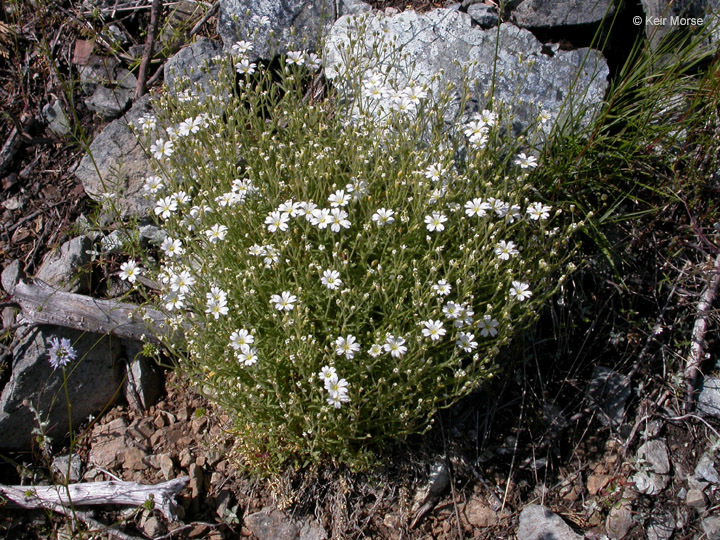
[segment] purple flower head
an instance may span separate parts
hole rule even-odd
[[[59,339],[55,337],[50,340],[51,346],[49,350],[49,361],[54,370],[59,367],[63,367],[76,358],[76,351],[72,346],[70,340],[66,338]]]

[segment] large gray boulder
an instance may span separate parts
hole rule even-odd
[[[238,40],[247,40],[253,42],[254,46],[249,56],[253,61],[258,59],[269,60],[276,54],[282,54],[290,50],[301,50],[316,51],[324,31],[335,19],[336,2],[318,2],[307,0],[220,0],[217,30],[228,52]]]
[[[569,26],[595,24],[614,13],[614,0],[524,0],[512,11],[512,17],[518,26],[525,28],[543,28]]]
[[[143,115],[151,114],[150,96],[146,95],[139,99],[125,115],[109,124],[92,142],[87,153],[81,161],[75,172],[76,177],[81,181],[87,195],[96,201],[102,201],[107,195],[123,217],[136,216],[144,216],[150,206],[150,201],[145,197],[143,186],[145,179],[153,173],[152,165],[136,136],[130,129],[129,124],[137,122]]]
[[[711,42],[717,44],[718,38],[718,21],[717,16],[720,11],[720,1],[716,0],[640,0],[645,14],[643,22],[646,36],[653,47],[657,47],[664,38],[674,31],[687,31],[691,29],[689,23],[693,19],[702,19]]]
[[[190,88],[200,97],[214,93],[212,82],[216,80],[220,70],[220,66],[218,61],[223,54],[223,45],[207,38],[202,38],[189,46],[184,48],[172,57],[166,64],[164,68],[164,79],[166,84],[171,91],[178,91],[181,80],[188,79]]]
[[[78,236],[64,243],[56,250],[49,252],[44,258],[35,277],[63,291],[83,294],[89,292],[90,286],[90,269],[83,267],[90,262],[91,258],[88,252],[92,246],[92,241],[86,236]]]
[[[528,31],[506,23],[495,29],[484,30],[473,25],[469,15],[455,10],[437,9],[424,14],[408,11],[389,17],[379,14],[341,17],[330,30],[325,47],[326,75],[343,89],[343,74],[348,72],[348,58],[355,57],[360,70],[367,74],[376,71],[388,72],[387,79],[396,81],[400,87],[412,80],[429,87],[435,96],[450,84],[460,87],[465,74],[470,85],[470,97],[476,108],[483,108],[488,101],[488,94],[493,89],[495,98],[513,107],[513,122],[516,130],[522,130],[537,119],[539,108],[550,114],[550,120],[566,118],[571,114],[586,121],[600,108],[607,86],[608,66],[600,52],[587,48],[563,52],[558,46],[544,46]],[[459,106],[455,103],[446,109],[445,118],[449,121],[457,117]],[[344,91],[352,93],[354,88],[346,87]],[[359,39],[359,45],[350,45]]]
[[[63,384],[63,375],[61,369],[53,370],[49,362],[50,340],[55,337],[69,339],[77,353],[77,358],[66,366],[67,381],[73,430],[91,415],[98,414],[122,392],[124,369],[119,360],[121,352],[119,341],[109,337],[50,326],[38,326],[29,331],[13,351],[13,362],[10,379],[0,394],[0,448],[7,450],[30,449],[34,437],[33,430],[37,425],[36,419],[29,407],[24,404],[26,400],[40,411],[43,421],[47,420],[47,434],[55,438],[64,436],[68,430],[68,411]]]

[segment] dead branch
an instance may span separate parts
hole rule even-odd
[[[692,333],[689,353],[684,373],[686,385],[685,412],[690,413],[694,406],[697,381],[705,349],[705,337],[708,325],[708,315],[720,286],[720,253],[716,258],[708,279],[708,283],[697,307],[697,313]]]
[[[162,8],[162,4],[161,0],[153,0],[150,18],[150,25],[147,37],[140,67],[137,78],[137,84],[134,98],[137,99],[146,93],[146,84],[148,76],[148,67],[153,53],[154,43]]]
[[[189,484],[189,477],[185,476],[155,485],[144,485],[132,482],[109,481],[71,484],[67,486],[10,486],[0,485],[0,495],[7,500],[7,508],[36,509],[48,509],[58,511],[58,507],[67,508],[78,506],[94,506],[119,505],[139,507],[151,500],[154,508],[170,521],[177,520],[175,496]]]
[[[109,300],[102,300],[83,295],[59,291],[40,281],[29,283],[20,280],[15,288],[12,299],[21,308],[23,317],[28,321],[37,324],[48,324],[136,340],[143,340],[157,344],[161,343],[159,336],[167,336],[172,332],[165,322],[165,315],[159,311],[133,304]]]
[[[15,125],[6,141],[0,150],[0,175],[2,175],[12,162],[15,156],[21,147],[22,144],[29,135],[35,120],[32,116],[23,116],[19,123],[15,117],[8,115]]]

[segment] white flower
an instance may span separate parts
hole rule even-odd
[[[223,194],[214,198],[220,207],[231,207],[237,204],[244,202],[244,196],[239,193],[234,191],[223,193]]]
[[[519,301],[523,301],[531,297],[532,293],[529,289],[529,285],[525,283],[518,281],[512,281],[512,285],[510,289],[510,294],[511,298],[515,298]]]
[[[405,340],[401,337],[395,337],[390,334],[387,334],[386,339],[386,343],[384,344],[384,348],[386,352],[390,352],[392,357],[398,358],[403,356],[407,350],[407,347],[403,344],[405,344]]]
[[[317,209],[317,205],[311,201],[303,201],[298,203],[297,212],[298,216],[304,216],[307,221],[312,221],[312,217],[313,211]]]
[[[508,260],[519,253],[514,242],[501,240],[495,247],[494,252],[497,257],[502,260]]]
[[[241,349],[242,346],[246,346],[254,343],[254,336],[247,330],[243,328],[243,329],[233,331],[230,336],[230,345],[233,349],[237,350]]]
[[[527,208],[526,212],[532,220],[544,220],[549,218],[549,213],[552,209],[551,207],[543,204],[539,202],[534,202]]]
[[[344,379],[339,379],[337,376],[333,379],[325,381],[325,387],[331,396],[347,396],[348,386],[348,382]]]
[[[149,131],[155,129],[156,125],[156,118],[151,115],[144,115],[139,119],[138,124],[140,128],[144,131]]]
[[[209,229],[204,232],[207,237],[211,243],[216,243],[216,242],[224,240],[227,234],[228,227],[220,224],[215,224]]]
[[[344,190],[337,190],[336,192],[328,197],[328,201],[332,207],[344,207],[349,203],[350,199],[350,195],[346,194]]]
[[[220,315],[228,315],[228,309],[226,305],[221,303],[213,302],[208,302],[207,308],[205,312],[213,316],[217,320]]]
[[[59,367],[63,367],[76,358],[76,352],[68,338],[61,338],[53,337],[50,341],[51,346],[48,350],[48,358],[52,368],[55,370]]]
[[[177,210],[177,202],[174,196],[167,196],[169,197],[160,198],[157,202],[154,210],[156,215],[160,216],[164,219],[167,219],[171,214]]]
[[[284,202],[278,207],[278,211],[282,213],[286,213],[290,217],[296,217],[300,210],[300,203],[296,203],[291,199]]]
[[[432,164],[428,166],[424,172],[424,176],[434,182],[438,182],[441,178],[441,177],[448,171],[439,164]]]
[[[528,156],[524,153],[519,153],[514,162],[514,163],[524,169],[533,168],[537,167],[537,159],[533,156]]]
[[[179,273],[172,276],[170,280],[170,286],[171,290],[177,291],[181,294],[185,294],[189,292],[191,288],[196,282],[195,278],[191,275],[189,271],[184,270]]]
[[[440,212],[433,212],[432,215],[426,216],[424,221],[426,225],[428,231],[432,232],[435,231],[441,231],[445,229],[444,223],[447,221],[447,217]]]
[[[454,321],[454,326],[457,328],[461,328],[464,326],[472,325],[473,321],[474,312],[470,306],[466,304],[461,304],[457,306],[458,308],[458,313],[457,317]]]
[[[167,257],[172,257],[181,255],[184,253],[184,249],[180,240],[167,237],[162,243],[160,247]]]
[[[316,70],[322,66],[322,62],[320,58],[317,54],[311,52],[306,54],[305,61],[307,67],[311,70]]]
[[[149,193],[154,194],[161,190],[164,186],[162,179],[158,176],[151,176],[146,178],[145,182],[143,187],[145,191]]]
[[[324,270],[321,280],[322,284],[326,287],[331,290],[337,289],[337,288],[342,286],[343,282],[340,278],[340,274],[336,270]]]
[[[249,366],[253,365],[257,363],[257,348],[252,348],[248,345],[241,345],[239,352],[236,352],[236,357],[239,362],[245,366]]]
[[[471,217],[475,216],[482,217],[486,215],[487,211],[491,209],[491,205],[479,198],[475,198],[465,203],[465,212],[467,216]]]
[[[461,349],[466,352],[470,352],[479,346],[475,340],[475,337],[473,333],[460,332],[458,336],[458,340],[456,341],[457,347]]]
[[[184,303],[184,295],[176,291],[170,291],[164,295],[163,300],[166,309],[170,311],[177,310],[182,308]]]
[[[449,300],[443,308],[443,312],[448,319],[453,320],[457,319],[462,316],[464,310],[462,306]]]
[[[280,295],[271,295],[270,301],[278,311],[290,311],[294,308],[294,304],[297,300],[296,296],[287,291],[283,291]]]
[[[334,232],[339,232],[341,229],[341,227],[346,229],[350,227],[351,223],[350,221],[346,219],[348,215],[345,211],[338,208],[333,208],[331,211],[331,230]]]
[[[479,122],[481,122],[489,127],[491,127],[495,125],[497,121],[497,114],[486,109],[485,109],[476,115]]]
[[[285,213],[282,213],[278,211],[272,211],[266,218],[264,223],[268,225],[267,229],[271,232],[276,232],[277,230],[284,231],[288,229],[289,214]]]
[[[499,322],[490,315],[487,314],[482,317],[484,318],[476,322],[477,327],[481,329],[480,333],[482,337],[489,337],[487,336],[495,337],[498,333],[497,327],[499,326]]]
[[[251,62],[247,59],[243,59],[234,65],[238,74],[243,75],[247,75],[245,76],[251,75],[255,72],[256,68],[256,63]]]
[[[267,252],[265,247],[257,244],[255,244],[248,249],[248,253],[252,256],[265,256]]]
[[[300,51],[288,51],[286,55],[286,59],[288,64],[303,65],[305,60],[305,56],[304,52]]]
[[[166,156],[168,157],[172,155],[174,150],[173,147],[173,142],[169,140],[167,141],[161,138],[159,138],[151,145],[150,150],[153,155],[154,159],[160,160]]]
[[[248,41],[238,41],[232,45],[232,50],[234,54],[243,55],[252,50],[253,46],[252,42]],[[262,18],[267,20],[267,17]]]
[[[434,284],[433,284],[432,288],[438,296],[446,296],[450,294],[452,287],[445,279],[443,279]]]
[[[446,334],[446,331],[441,321],[431,319],[426,321],[422,321],[419,323],[425,327],[422,330],[423,336],[428,337],[433,341],[436,341]]]
[[[496,214],[499,217],[504,217],[507,213],[511,205],[501,200],[490,197],[487,202],[490,204],[491,208]]]
[[[487,126],[482,121],[476,120],[477,121],[472,121],[465,125],[464,130],[465,136],[469,138],[471,142],[474,140],[482,139],[486,139],[489,130]]]
[[[131,284],[135,282],[137,277],[141,274],[141,269],[137,266],[137,262],[134,260],[130,260],[120,265],[120,271],[119,277],[123,280],[128,280]]]
[[[355,352],[360,351],[360,345],[356,342],[356,338],[352,335],[348,335],[347,337],[338,337],[335,342],[335,350],[336,354],[341,355],[345,355],[349,359],[353,359]]]
[[[368,351],[368,354],[374,358],[375,358],[380,355],[383,351],[383,347],[379,344],[376,343],[372,345]]]
[[[181,190],[171,195],[178,205],[183,205],[187,204],[190,200],[190,196],[184,191]]]
[[[350,402],[350,397],[346,394],[330,394],[328,398],[326,399],[327,403],[337,409],[341,408],[342,403]]]
[[[323,366],[319,374],[320,378],[324,381],[325,386],[327,389],[327,384],[331,381],[336,381],[338,378],[337,373],[335,368],[331,366]]]
[[[312,225],[316,226],[320,229],[326,229],[330,222],[330,211],[327,209],[314,209],[311,216],[310,220]]]
[[[227,301],[227,293],[223,290],[218,287],[212,287],[209,293],[206,293],[206,297],[209,303],[217,304],[226,305]]]
[[[391,209],[379,208],[373,215],[371,219],[379,226],[382,226],[393,223],[395,220],[394,215],[394,211]]]

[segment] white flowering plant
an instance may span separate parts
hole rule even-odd
[[[381,70],[346,77],[391,100],[382,113],[331,91],[321,100],[307,91],[319,81],[321,60],[312,53],[291,50],[274,73],[246,57],[253,44],[240,41],[222,64],[212,93],[188,87],[161,95],[154,104],[155,114],[136,125],[138,136],[156,161],[156,174],[147,179],[146,192],[154,203],[152,215],[168,236],[141,265],[134,260],[124,264],[122,277],[140,288],[140,273],[150,274],[161,290],[153,299],[183,337],[181,347],[172,342],[180,370],[233,418],[238,453],[245,463],[264,471],[292,458],[304,463],[328,458],[355,466],[367,465],[382,446],[428,429],[436,412],[486,384],[500,368],[497,354],[532,321],[567,272],[572,233],[577,227],[570,211],[546,199],[530,179],[537,162],[530,147],[519,148],[519,140],[499,130],[498,117],[512,112],[483,110],[472,117],[471,125],[447,126],[442,109],[453,97],[427,88],[383,79]]]

